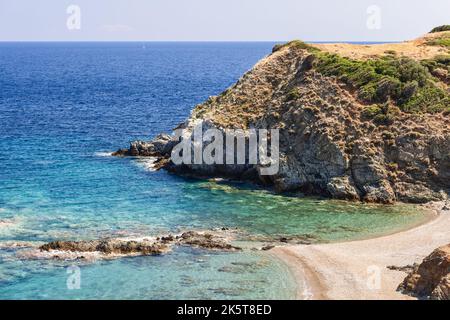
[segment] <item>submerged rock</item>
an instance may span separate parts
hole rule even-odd
[[[408,275],[398,289],[404,293],[421,298],[427,298],[435,300],[450,300],[450,244],[437,249],[432,254],[425,258],[421,264],[416,266],[412,272]]]

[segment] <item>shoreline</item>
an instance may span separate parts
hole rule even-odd
[[[420,225],[390,234],[368,239],[325,244],[307,245],[289,245],[272,249],[271,254],[286,264],[295,280],[298,288],[295,299],[330,300],[346,300],[350,299],[361,300],[411,300],[416,298],[395,291],[407,274],[405,271],[391,270],[386,267],[391,266],[402,267],[419,263],[434,250],[443,245],[450,243],[450,212],[442,210],[446,201],[424,204],[425,210],[434,212],[434,217]]]

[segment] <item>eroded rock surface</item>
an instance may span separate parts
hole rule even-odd
[[[188,245],[197,247],[207,249],[230,251],[241,250],[241,248],[232,245],[226,241],[218,238],[211,234],[207,233],[200,233],[193,231],[183,233],[179,238],[177,242],[186,245]]]
[[[77,253],[79,257],[83,257],[83,253],[96,253],[108,256],[112,255],[116,256],[129,255],[160,255],[170,251],[173,246],[182,245],[187,245],[199,248],[211,250],[230,251],[237,251],[242,249],[234,246],[222,235],[205,232],[189,231],[178,235],[171,235],[160,237],[153,239],[111,239],[80,241],[56,241],[45,244],[39,247],[41,251],[46,252],[55,253],[55,257],[65,257],[60,253]]]
[[[435,250],[432,254],[425,258],[421,264],[415,267],[413,271],[408,275],[398,289],[404,293],[421,298],[427,298],[435,300],[450,300],[450,244]]]
[[[136,241],[129,241],[117,239],[110,239],[108,240],[78,241],[55,241],[41,246],[40,249],[44,251],[54,251],[85,252],[97,252],[105,254],[129,255],[138,253],[144,255],[159,255],[167,251],[168,251],[168,246],[161,242],[154,242],[146,240]]]

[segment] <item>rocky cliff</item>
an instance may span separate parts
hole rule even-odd
[[[448,245],[435,250],[432,254],[425,258],[421,264],[415,267],[413,271],[408,275],[399,287],[399,290],[405,293],[422,298],[427,298],[435,300],[450,300],[450,245]]]
[[[171,151],[178,141],[171,135],[161,135],[149,142],[134,141],[129,148],[117,151],[116,156],[157,156],[157,166],[176,173],[202,177],[222,177],[252,181],[274,188],[277,192],[294,191],[328,196],[333,198],[388,203],[399,201],[419,203],[446,198],[450,189],[450,59],[448,43],[450,31],[434,32],[414,41],[397,44],[361,46],[344,44],[310,45],[297,41],[275,47],[273,53],[261,60],[234,85],[222,93],[195,107],[190,117],[178,127],[192,134],[194,127],[200,123],[203,129],[216,128],[223,131],[233,128],[279,129],[280,142],[279,149],[280,159],[278,173],[268,176],[261,175],[259,165],[250,164],[230,165],[175,165],[170,159]]]

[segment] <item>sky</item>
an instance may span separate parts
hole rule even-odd
[[[0,41],[283,41],[295,39],[301,39],[305,41],[397,41],[411,39],[430,31],[433,27],[444,24],[450,24],[450,0],[259,0],[65,0],[0,0]]]

